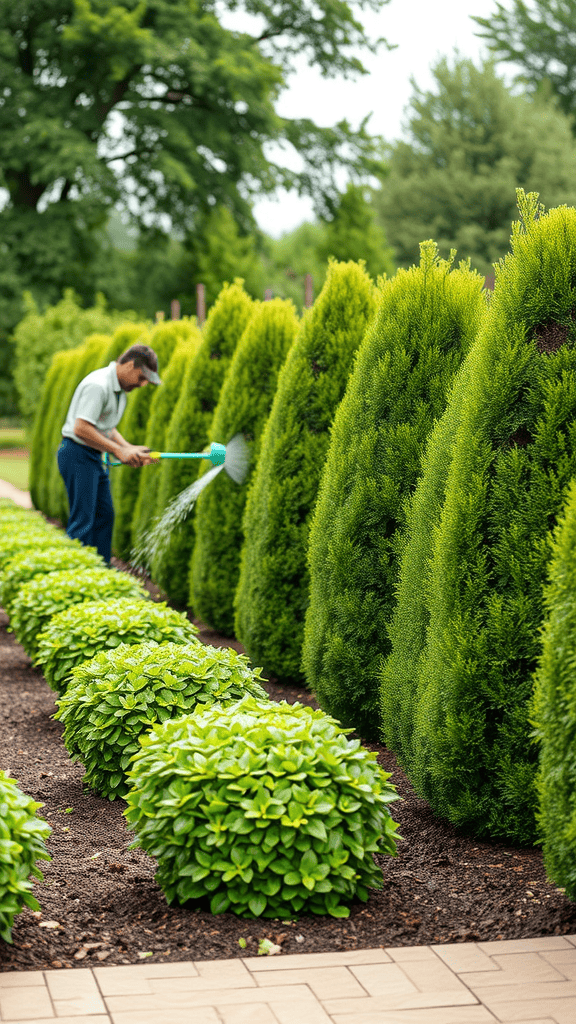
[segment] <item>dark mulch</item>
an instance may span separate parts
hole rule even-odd
[[[294,921],[242,920],[229,913],[215,917],[206,912],[169,906],[154,881],[155,863],[141,851],[128,849],[132,837],[122,816],[123,801],[107,802],[82,789],[82,766],[71,763],[61,740],[61,725],[53,720],[54,694],[6,629],[7,617],[0,612],[0,766],[19,782],[20,788],[44,804],[42,812],[54,829],[48,843],[53,860],[44,866],[45,881],[36,885],[42,914],[25,910],[15,919],[13,947],[0,942],[0,970],[86,966],[93,963],[126,964],[152,958],[160,962],[255,955],[260,938],[269,938],[289,953],[566,934],[576,932],[576,908],[546,879],[540,852],[462,837],[449,825],[435,818],[426,803],[415,795],[391,753],[372,743],[384,768],[390,771],[403,801],[392,806],[403,838],[397,859],[383,858],[384,889],[371,894],[368,903],[355,905],[348,920],[307,917]],[[314,704],[313,698],[301,688],[284,688],[272,682],[266,685],[272,698]],[[232,643],[204,628],[201,638],[218,645]],[[241,937],[248,943],[245,950],[238,945]]]

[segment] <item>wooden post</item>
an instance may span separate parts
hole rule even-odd
[[[157,311],[155,315],[155,320],[156,324],[163,322],[165,318],[165,314],[163,310],[159,311]]]
[[[304,304],[305,308],[310,308],[313,304],[313,279],[311,274],[307,273],[305,276],[305,293]]]
[[[198,325],[201,326],[204,324],[206,318],[205,295],[205,285],[200,283],[196,285],[196,313]]]
[[[271,300],[273,296],[273,292],[271,288],[267,288],[264,293],[264,300],[267,301]]]
[[[181,316],[181,309],[179,301],[176,299],[171,300],[171,320],[179,320]]]

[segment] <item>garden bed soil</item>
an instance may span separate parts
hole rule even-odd
[[[7,617],[0,611],[0,768],[6,769],[25,792],[44,805],[41,812],[53,829],[48,844],[53,861],[40,864],[46,880],[34,886],[42,908],[39,914],[25,908],[15,921],[12,946],[0,942],[0,971],[137,963],[150,960],[164,963],[192,959],[229,958],[256,954],[260,939],[269,938],[285,953],[342,951],[361,948],[558,935],[576,932],[576,909],[555,886],[547,881],[540,851],[462,837],[452,826],[435,818],[425,801],[417,797],[391,753],[375,743],[367,744],[392,777],[402,801],[391,806],[402,837],[397,858],[381,857],[385,887],[371,893],[368,903],[353,905],[349,919],[305,916],[294,921],[246,920],[227,913],[216,917],[203,910],[168,906],[154,879],[155,863],[143,851],[129,849],[132,838],[122,815],[124,801],[107,802],[82,788],[83,767],[70,761],[61,738],[62,726],[53,720],[54,694],[7,630]],[[281,687],[272,680],[265,685],[272,699],[304,702],[316,707],[313,697],[300,687]],[[202,627],[202,640],[218,645],[241,646]]]

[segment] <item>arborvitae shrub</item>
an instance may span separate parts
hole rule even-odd
[[[49,496],[50,470],[59,442],[53,423],[54,419],[60,415],[60,396],[69,376],[69,369],[75,361],[75,349],[56,353],[49,369],[32,430],[29,476],[31,497],[35,507],[47,513]]]
[[[209,433],[209,440],[226,444],[235,434],[242,433],[250,444],[250,464],[253,469],[259,456],[261,437],[275,394],[279,372],[298,329],[298,321],[292,301],[273,298],[259,307],[243,333],[224,381]],[[196,506],[194,523],[196,538],[192,559],[190,583],[190,603],[199,617],[226,635],[232,635],[234,626],[234,593],[238,582],[241,546],[243,542],[242,520],[250,476],[239,486],[223,472],[201,493]]]
[[[113,539],[113,549],[120,558],[128,559],[132,548],[132,522],[141,480],[142,468],[124,467],[115,467],[111,478],[115,512]],[[164,388],[164,383],[158,387],[148,384],[142,388],[138,388],[130,395],[125,415],[122,421],[122,434],[132,444],[144,444],[153,403],[157,392]],[[180,320],[161,323],[152,329],[146,343],[154,349],[158,358],[159,372],[163,379],[174,350],[180,339],[188,334],[187,321]],[[147,467],[157,475],[160,470],[160,465]]]
[[[388,748],[394,751],[401,765],[409,764],[419,675],[419,662],[425,647],[429,616],[428,576],[435,532],[440,516],[453,444],[459,428],[465,394],[474,376],[474,364],[478,349],[476,345],[466,359],[455,379],[445,412],[435,425],[428,439],[420,476],[414,493],[405,506],[406,528],[401,538],[395,609],[387,630],[390,652],[383,666],[381,696],[381,718],[384,740]]]
[[[120,597],[102,601],[88,601],[73,605],[54,615],[38,638],[36,664],[40,665],[49,685],[61,695],[66,691],[71,671],[77,666],[93,658],[100,652],[117,647],[121,644],[139,644],[145,641],[164,643],[189,644],[197,638],[198,630],[185,615],[167,607],[165,603],[148,602],[128,597]]]
[[[83,781],[99,794],[112,800],[117,796],[124,797],[129,789],[126,775],[132,756],[139,751],[139,737],[158,722],[162,723],[216,703],[225,706],[236,702],[249,694],[265,702],[268,698],[245,657],[228,648],[216,648],[197,642],[190,644],[148,642],[129,646],[124,643],[113,650],[106,650],[72,670],[67,690],[58,703],[59,710],[55,717],[65,723],[64,742],[73,760],[81,760],[86,770]]]
[[[165,372],[162,372],[162,385],[154,390],[144,443],[154,451],[166,451],[165,441],[171,415],[176,405],[182,389],[187,366],[194,358],[201,343],[201,331],[191,319],[178,322],[187,327],[188,335],[177,344]],[[157,502],[161,472],[161,465],[141,467],[139,475],[139,490],[132,521],[132,545],[136,544],[146,531],[153,516]]]
[[[108,568],[87,568],[80,573],[76,570],[63,570],[38,577],[22,585],[14,601],[12,608],[11,627],[19,641],[31,658],[36,658],[39,636],[47,626],[51,617],[73,604],[98,600],[105,602],[113,598],[128,597],[135,600],[147,601],[149,595],[141,584],[132,577]]]
[[[428,799],[435,811],[468,830],[527,843],[534,840],[536,749],[530,738],[528,708],[534,671],[541,648],[540,628],[544,617],[543,590],[549,553],[548,533],[560,511],[567,483],[576,472],[576,321],[576,210],[562,207],[543,214],[534,195],[520,197],[522,222],[513,227],[512,251],[497,268],[496,287],[478,343],[479,350],[475,376],[465,398],[459,432],[454,443],[442,511],[435,537],[429,592],[430,622],[419,671],[419,698],[409,773],[419,792]]]
[[[532,709],[537,738],[540,743],[540,763],[537,780],[539,799],[538,819],[544,843],[544,861],[549,878],[564,889],[571,900],[576,900],[576,602],[576,482],[571,483],[564,513],[557,525],[549,570],[549,580],[544,597],[546,617],[542,637],[542,651],[537,673]]]
[[[262,438],[261,453],[248,496],[244,521],[245,543],[242,551],[240,577],[235,599],[236,633],[252,659],[280,680],[300,679],[304,621],[308,597],[308,574],[306,558],[310,520],[325,459],[333,416],[344,394],[354,356],[376,307],[376,290],[360,263],[330,263],[325,284],[312,309],[306,313],[296,340],[281,371],[271,412]]]
[[[50,573],[74,568],[80,572],[85,568],[105,568],[104,561],[94,548],[61,546],[38,551],[28,549],[24,552],[12,558],[0,572],[0,603],[10,617],[13,602],[23,584],[34,578]]]
[[[373,853],[395,855],[395,828],[388,805],[398,798],[373,753],[361,748],[358,740],[350,741],[334,720],[301,704],[265,704],[249,696],[227,709],[218,705],[155,727],[144,737],[129,774],[133,787],[127,797],[126,818],[137,833],[136,843],[159,861],[156,878],[170,902],[207,901],[213,914],[228,911],[249,917],[286,918],[301,912],[347,917],[352,899],[368,900],[368,888],[382,888],[382,872],[373,859]]]
[[[401,271],[383,287],[378,313],[360,346],[346,393],[336,414],[310,532],[308,559],[310,578],[310,602],[306,617],[303,663],[306,679],[324,709],[365,736],[377,737],[381,662],[388,649],[386,630],[394,608],[399,538],[405,526],[404,505],[418,478],[422,451],[433,422],[443,411],[449,386],[475,336],[484,303],[482,296],[483,279],[464,264],[451,271],[451,263],[440,259],[434,242],[422,243],[420,266]]]
[[[166,450],[177,452],[200,452],[207,446],[209,429],[225,375],[239,340],[255,308],[255,304],[243,289],[241,281],[225,285],[210,311],[203,332],[203,341],[196,357],[188,366],[179,399],[172,416],[165,438]],[[190,518],[175,531],[172,540],[152,567],[152,577],[174,600],[183,605],[187,603],[189,584],[189,565],[194,538],[193,524]],[[198,474],[198,463],[194,461],[167,460],[159,467],[161,475],[156,513],[160,516],[173,497],[195,480]]]
[[[33,879],[42,880],[43,875],[36,865],[37,860],[51,860],[44,843],[51,832],[49,824],[37,817],[37,812],[43,805],[34,801],[20,790],[15,781],[7,776],[4,771],[0,771],[0,938],[11,944],[13,921],[24,905],[35,911],[39,911],[39,905],[33,893]]]

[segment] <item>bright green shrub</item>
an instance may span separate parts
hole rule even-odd
[[[308,598],[308,575],[306,559],[310,521],[324,464],[333,417],[346,389],[353,358],[376,307],[376,290],[360,264],[331,262],[323,289],[311,310],[305,315],[299,333],[280,374],[272,410],[262,437],[261,454],[247,500],[244,522],[245,543],[242,551],[240,577],[235,599],[236,633],[253,661],[264,665],[265,671],[282,680],[300,680],[304,619]]]
[[[99,600],[106,602],[113,598],[128,597],[134,600],[147,600],[149,595],[143,586],[132,577],[108,568],[88,568],[79,573],[77,569],[54,572],[29,581],[21,587],[12,605],[11,627],[18,640],[32,659],[36,659],[38,639],[52,616],[74,604]]]
[[[32,878],[42,880],[43,875],[36,865],[37,860],[51,860],[44,843],[52,831],[47,822],[39,819],[36,813],[43,804],[35,802],[18,788],[16,781],[8,777],[4,771],[0,771],[0,937],[6,942],[11,943],[14,918],[25,905],[35,911],[39,910],[39,905],[32,893],[33,887]]]
[[[95,549],[87,547],[65,546],[37,551],[28,549],[10,560],[0,572],[0,603],[10,617],[13,603],[22,585],[35,577],[72,568],[81,573],[84,568],[105,568],[104,561]]]
[[[228,648],[214,648],[197,642],[186,644],[147,642],[130,646],[123,644],[112,650],[106,650],[72,670],[67,690],[58,703],[56,718],[65,723],[64,742],[73,760],[81,760],[86,770],[83,781],[99,794],[112,800],[117,796],[124,797],[129,789],[125,775],[132,757],[140,748],[137,739],[154,724],[176,718],[217,702],[224,706],[238,701],[248,694],[266,702],[267,696],[245,657]]]
[[[88,601],[74,605],[54,615],[37,639],[37,655],[36,664],[40,665],[48,683],[56,692],[63,694],[66,690],[72,669],[93,658],[102,651],[115,648],[122,644],[140,644],[146,642],[189,644],[197,638],[198,630],[184,615],[169,608],[165,603],[144,602],[138,599],[120,597],[105,601]]]
[[[387,629],[390,652],[383,666],[381,696],[381,718],[384,740],[388,748],[394,751],[402,766],[410,762],[415,710],[418,702],[417,689],[420,659],[425,648],[429,617],[429,589],[427,584],[434,537],[440,516],[453,444],[459,428],[465,395],[475,376],[475,361],[479,350],[476,345],[468,355],[456,377],[445,411],[430,433],[422,463],[422,471],[413,495],[406,503],[406,529],[401,539],[395,610]]]
[[[43,550],[56,548],[61,549],[81,549],[80,542],[72,540],[65,534],[48,524],[40,525],[33,524],[20,526],[14,523],[0,537],[0,571],[2,571],[10,560],[17,555],[26,552],[32,553]]]
[[[178,322],[187,327],[188,335],[178,342],[167,367],[162,373],[163,385],[154,389],[144,443],[153,451],[166,451],[165,441],[171,415],[179,399],[188,365],[192,362],[200,347],[202,336],[194,321],[187,319]],[[139,490],[132,520],[132,546],[136,546],[145,533],[154,514],[158,499],[161,470],[159,465],[143,466],[139,472]]]
[[[542,637],[542,651],[536,676],[532,713],[540,746],[540,762],[537,780],[539,799],[538,819],[543,839],[544,861],[549,879],[566,889],[567,898],[576,900],[576,678],[574,670],[576,653],[576,484],[573,480],[569,490],[564,512],[557,525],[544,600],[546,616]]]
[[[115,516],[113,538],[113,549],[120,558],[129,559],[132,546],[132,523],[141,480],[142,468],[118,467],[111,477],[112,492],[115,506]],[[122,424],[123,435],[133,444],[144,444],[152,406],[157,391],[163,391],[164,383],[158,387],[151,385],[137,389],[130,395]],[[154,350],[158,358],[159,372],[163,378],[176,344],[184,337],[189,336],[188,321],[180,320],[161,323],[152,328],[147,342]],[[147,467],[158,475],[161,466]]]
[[[255,304],[243,289],[240,280],[231,285],[225,285],[210,311],[203,332],[203,341],[195,359],[188,364],[179,399],[171,418],[165,438],[166,450],[175,452],[202,451],[207,444],[210,424],[224,378],[238,342],[255,309]],[[152,578],[178,603],[185,605],[188,598],[188,571],[194,537],[192,520],[188,520],[175,530],[171,541],[152,567]],[[160,478],[156,514],[160,515],[173,498],[196,479],[199,465],[193,461],[166,460],[159,468]]]
[[[374,851],[395,855],[395,827],[387,805],[397,797],[388,775],[377,766],[376,755],[347,738],[336,722],[316,710],[286,703],[267,705],[250,697],[226,709],[217,706],[156,726],[139,740],[143,749],[134,757],[126,818],[137,833],[136,843],[158,860],[156,879],[170,902],[209,899],[212,913],[228,911],[247,916],[289,917],[301,912],[347,917],[352,898],[367,899],[369,887],[382,888],[382,876],[372,857]]]
[[[225,443],[241,432],[251,443],[251,467],[255,466],[259,455],[262,432],[269,414],[276,390],[278,375],[298,329],[298,321],[293,304],[288,300],[274,299],[260,305],[244,331],[225,378],[209,432],[209,440]],[[232,635],[234,627],[234,594],[238,581],[241,549],[243,541],[242,519],[246,500],[248,478],[240,488],[225,473],[221,473],[200,495],[196,505],[194,526],[196,538],[191,564],[190,587],[190,604],[199,617],[226,635]]]
[[[435,242],[422,242],[420,266],[401,271],[383,287],[378,314],[361,343],[346,393],[336,413],[310,531],[309,553],[310,595],[306,617],[303,662],[306,680],[325,710],[364,736],[379,736],[379,701],[381,661],[388,652],[387,629],[394,609],[398,567],[398,543],[405,527],[404,505],[418,478],[422,451],[435,419],[443,412],[450,384],[475,336],[485,304],[482,295],[484,279],[464,265],[451,270],[451,261],[440,260]]]
[[[489,314],[479,335],[477,371],[465,399],[460,428],[453,446],[445,496],[431,560],[427,644],[420,661],[412,759],[407,771],[416,787],[436,812],[469,831],[530,843],[535,837],[536,749],[531,741],[528,714],[533,675],[541,649],[540,629],[544,618],[543,591],[549,554],[548,534],[562,506],[567,485],[576,472],[576,325],[572,314],[576,299],[576,210],[562,207],[543,215],[533,194],[519,200],[523,223],[513,226],[512,253],[499,265]]]

